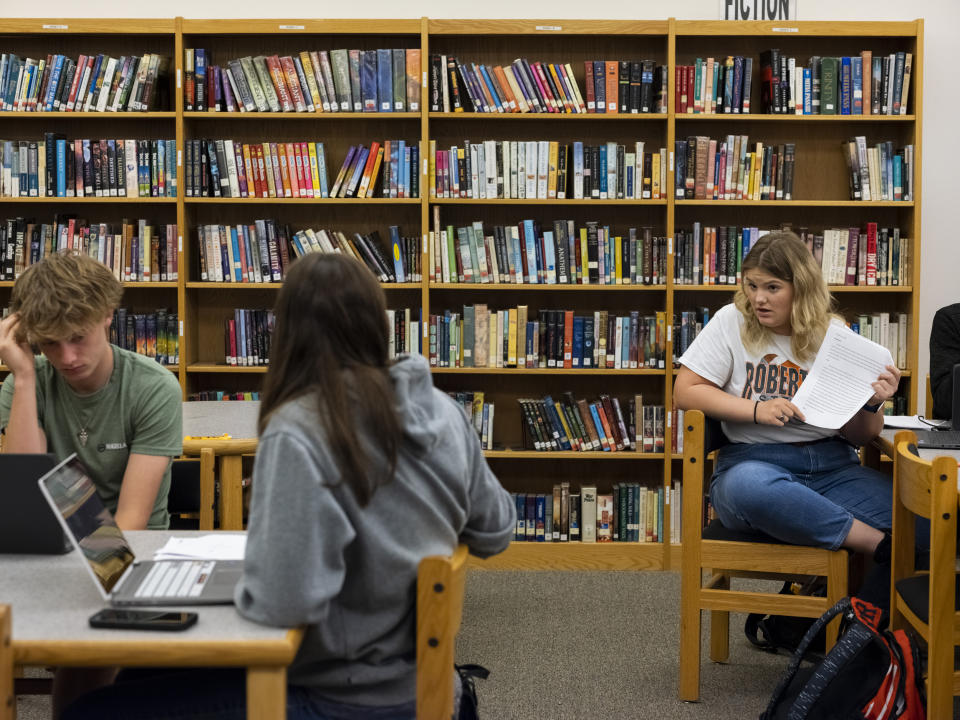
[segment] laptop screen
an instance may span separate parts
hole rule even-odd
[[[107,596],[134,560],[134,554],[108,509],[103,504],[84,466],[74,454],[38,481],[45,496],[61,517],[63,526]]]

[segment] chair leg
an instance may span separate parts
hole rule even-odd
[[[681,580],[682,584],[681,595],[681,618],[679,656],[679,685],[678,694],[681,701],[695,702],[699,700],[701,628],[701,613],[699,605],[700,569],[696,567],[684,567]]]
[[[952,639],[948,633],[936,634],[931,632],[928,647],[927,674],[927,717],[932,719],[937,718],[953,718],[953,665],[954,655]]]
[[[726,662],[729,658],[729,611],[719,611],[715,610],[710,612],[711,618],[710,645],[710,659],[715,662]],[[716,590],[730,590],[730,580],[729,576],[724,576],[713,585]]]
[[[848,567],[848,556],[845,551],[838,551],[831,554],[828,560],[827,589],[827,601],[831,607],[848,593],[848,582],[849,578]],[[838,637],[841,618],[838,616],[828,623],[825,633],[825,648],[828,653],[835,644]]]

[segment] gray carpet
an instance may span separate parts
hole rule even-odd
[[[729,664],[702,663],[701,702],[687,705],[676,700],[679,626],[679,574],[659,572],[511,572],[471,571],[468,575],[463,624],[458,643],[458,661],[482,664],[492,671],[489,679],[478,682],[481,717],[496,720],[540,718],[550,720],[593,718],[641,720],[645,719],[702,718],[740,720],[759,716],[788,661],[785,655],[772,655],[754,650],[742,635],[743,616],[731,617],[731,653]],[[46,720],[50,713],[48,697],[19,698],[18,715],[19,720]],[[710,618],[705,614],[704,640]]]

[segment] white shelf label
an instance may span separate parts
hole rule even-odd
[[[538,25],[534,27],[538,31],[554,32],[558,32],[562,31],[562,26],[546,25]]]
[[[665,503],[668,505],[672,504],[671,503],[671,488],[668,484],[665,489]]]
[[[773,27],[771,32],[784,33],[799,33],[799,28],[795,27]]]
[[[65,24],[43,24],[41,29],[48,30],[68,30],[70,25]]]
[[[178,252],[182,252],[183,250],[182,235],[178,235]]]
[[[281,24],[278,26],[280,30],[305,30],[305,25]]]
[[[181,89],[181,70],[179,67],[176,72],[176,85],[177,89]]]
[[[183,332],[183,320],[179,320],[179,333],[180,337],[183,337],[184,333]]]
[[[672,237],[668,237],[668,254],[671,255],[673,254],[673,239]]]
[[[669,164],[671,168],[674,168],[674,151],[671,150],[669,154]]]
[[[423,70],[425,71],[422,71],[422,86],[425,90],[428,87],[427,82],[427,71]]]
[[[672,341],[672,325],[667,325],[667,341],[670,342]]]
[[[428,162],[426,158],[422,158],[422,174],[423,176],[427,176],[428,172]]]
[[[178,149],[177,154],[177,164],[179,168],[182,164],[182,150]]]

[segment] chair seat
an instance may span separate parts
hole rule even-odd
[[[719,519],[713,519],[709,524],[702,532],[702,538],[705,540],[711,540],[737,542],[747,542],[786,545],[787,543],[761,532],[749,531],[741,531],[728,528],[721,523]]]
[[[895,583],[896,591],[914,614],[924,623],[929,623],[929,575],[917,575],[900,580]],[[960,575],[955,578],[955,610],[960,612]]]

